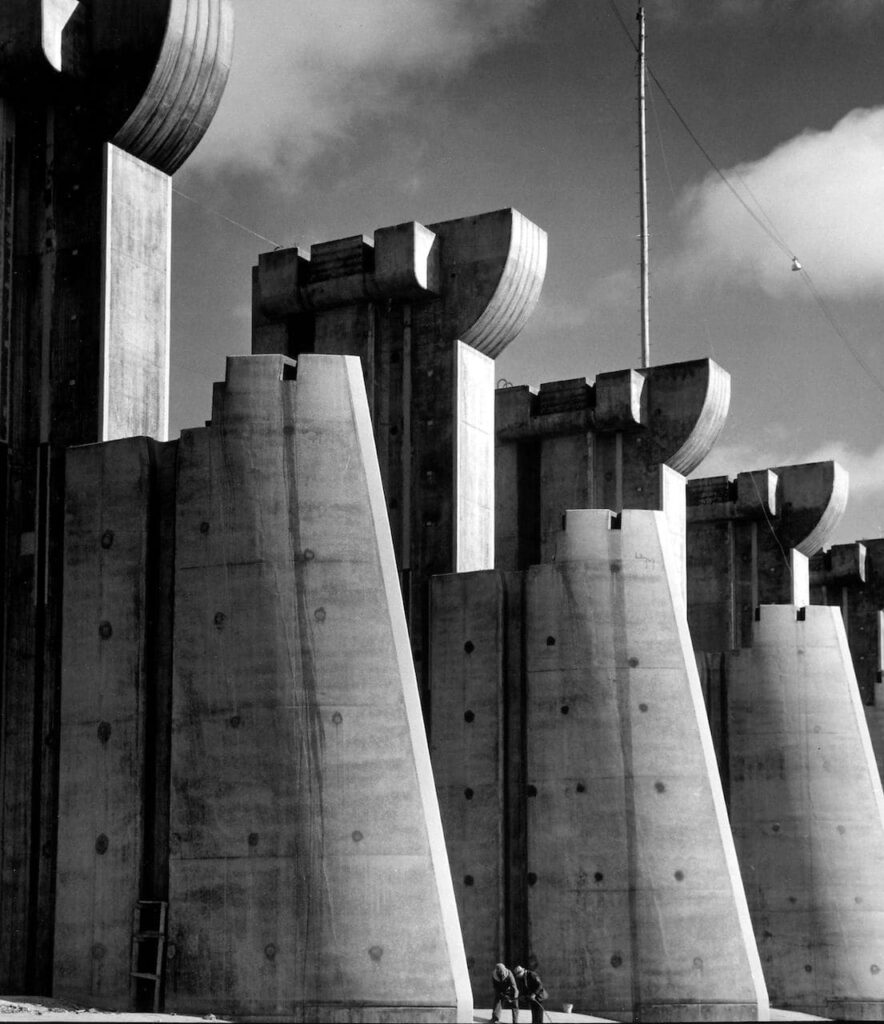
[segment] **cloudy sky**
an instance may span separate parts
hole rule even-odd
[[[638,365],[640,348],[634,50],[613,10],[635,31],[635,0],[236,0],[237,40],[233,74],[218,116],[200,148],[174,180],[172,434],[209,416],[211,381],[223,378],[223,356],[249,349],[250,267],[273,244],[302,246],[413,219],[427,223],[513,205],[549,232],[549,265],[541,303],[527,327],[498,361],[499,377],[521,384],[583,376]],[[850,471],[852,498],[836,542],[884,534],[884,5],[878,0],[646,0],[649,64],[665,94],[650,84],[651,362],[662,363],[711,356],[733,375],[733,396],[728,426],[700,476],[834,457]],[[714,170],[664,97],[671,102],[723,176]],[[805,272],[791,272],[793,254]]]

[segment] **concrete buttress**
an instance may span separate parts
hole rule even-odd
[[[0,920],[0,990],[48,993],[51,982],[57,803],[62,500],[64,447],[141,434],[166,437],[168,395],[171,176],[203,136],[224,91],[233,43],[230,0],[5,0],[0,7],[0,407],[0,491],[4,525],[0,595],[5,623],[0,696],[3,734],[0,744]]]
[[[567,511],[553,560],[522,573],[475,573],[433,579],[433,752],[476,999],[489,987],[494,940],[490,924],[499,913],[498,950],[538,971],[554,1000],[568,1000],[580,1011],[623,1020],[708,1020],[767,1019],[767,998],[725,808],[680,591],[679,567],[663,511]],[[521,861],[510,843],[521,826],[527,847]],[[522,779],[500,781],[521,761]],[[461,758],[444,755],[456,746]]]
[[[772,1003],[828,1017],[875,1020],[884,1010],[879,951],[884,949],[884,885],[881,880],[881,852],[884,848],[884,801],[840,609],[809,605],[808,556],[820,549],[845,509],[847,474],[835,463],[815,463],[740,474],[735,481],[719,478],[691,481],[688,490],[688,614],[712,723],[744,885]]]
[[[60,828],[70,839],[59,852],[59,914],[56,931],[56,993],[126,1009],[130,1005],[128,956],[133,900],[143,898],[168,901],[165,1006],[172,1011],[222,1014],[255,1021],[467,1021],[473,1006],[361,370],[353,357],[304,355],[297,364],[281,356],[232,357],[224,384],[216,385],[211,423],[163,446],[138,438],[72,450],[66,508],[66,583],[62,755],[64,790]]]

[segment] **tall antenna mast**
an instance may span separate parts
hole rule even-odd
[[[639,157],[640,187],[641,299],[641,364],[643,368],[649,366],[650,355],[649,318],[649,249],[646,136],[646,102],[645,98],[646,74],[645,14],[643,4],[639,0],[637,18],[639,25],[638,70]]]

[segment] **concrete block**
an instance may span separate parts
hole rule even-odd
[[[882,1009],[881,938],[884,933],[884,796],[849,655],[843,623],[837,608],[763,606],[755,628],[752,647],[731,655],[729,666],[730,813],[734,836],[771,1000],[777,1005],[828,1017],[852,1019],[855,1007]]]
[[[555,564],[533,567],[528,574],[526,616],[529,954],[550,990],[601,1015],[630,1019],[760,1019],[767,1013],[767,999],[718,777],[665,517],[661,512],[625,510],[618,521],[607,510],[568,511]]]
[[[422,721],[361,371],[355,358],[303,355],[297,367],[279,355],[228,360],[228,383],[216,389],[211,427],[182,435],[178,481],[170,880],[170,938],[174,945],[167,1008],[260,1020],[462,1020],[472,1012],[468,976]]]

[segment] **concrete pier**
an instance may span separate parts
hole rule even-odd
[[[0,835],[0,989],[47,993],[51,986],[57,831],[60,662],[61,538],[65,447],[143,433],[162,439],[167,429],[169,278],[171,174],[188,157],[208,127],[226,82],[232,44],[229,0],[123,0],[61,3],[48,0],[5,0],[0,9],[0,417],[0,498],[5,526],[0,591],[5,628],[0,677]]]
[[[434,578],[432,612],[432,751],[476,1000],[483,998],[495,948],[539,971],[549,991],[582,1011],[620,1020],[766,1020],[767,998],[727,818],[681,598],[678,563],[662,511],[568,511],[553,561],[522,573],[477,573]]]
[[[734,482],[721,478],[693,481],[688,486],[688,615],[707,700],[738,856],[771,1001],[778,1006],[829,1017],[872,1020],[884,1013],[875,952],[884,936],[880,913],[884,898],[879,860],[884,841],[881,788],[840,609],[810,606],[809,556],[822,546],[846,505],[847,475],[834,463],[816,463],[741,474]],[[843,579],[850,559],[829,568]]]
[[[230,358],[226,382],[216,386],[211,424],[162,447],[139,438],[72,450],[66,515],[65,694],[61,726],[65,793],[59,828],[73,839],[59,851],[59,880],[65,889],[56,930],[56,994],[128,1008],[130,924],[134,898],[168,900],[165,1006],[172,1011],[228,1015],[248,1021],[469,1021],[472,1001],[361,370],[353,357],[307,355],[296,364],[280,356]],[[175,554],[168,566],[156,547],[172,515]],[[156,891],[152,873],[166,869],[166,892]]]

